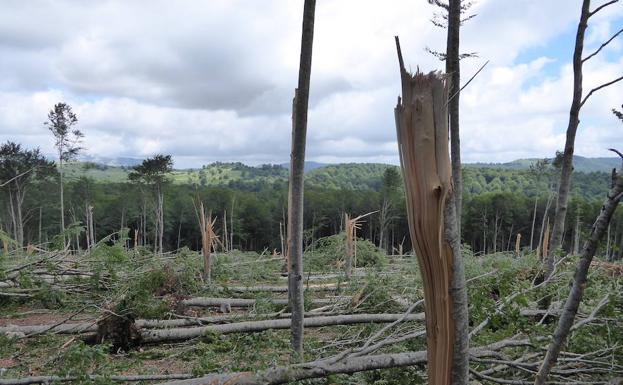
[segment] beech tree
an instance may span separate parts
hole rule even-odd
[[[51,175],[55,172],[54,167],[54,163],[45,159],[38,148],[33,150],[24,149],[21,145],[10,141],[8,141],[0,146],[0,181],[5,189],[9,197],[8,202],[8,211],[10,215],[15,241],[20,248],[24,245],[24,225],[27,219],[27,215],[24,211],[24,202],[27,191],[33,181],[37,179],[41,179]]]
[[[291,333],[291,343],[295,359],[300,361],[303,357],[303,318],[304,306],[302,273],[303,233],[304,169],[308,106],[310,82],[315,12],[315,0],[305,0],[303,18],[298,84],[293,103],[293,119],[291,156],[288,199],[288,296],[292,314]]]
[[[144,160],[141,164],[134,167],[132,172],[127,176],[131,180],[148,186],[152,189],[154,201],[154,253],[159,254],[163,252],[164,222],[164,200],[163,187],[168,181],[167,174],[171,172],[173,164],[171,155],[163,155],[159,154]]]
[[[48,120],[44,123],[53,134],[55,141],[54,146],[56,147],[58,155],[58,161],[60,193],[61,232],[65,232],[65,220],[63,178],[63,164],[75,158],[83,148],[79,146],[84,136],[82,132],[74,127],[78,122],[77,117],[68,104],[64,103],[58,103],[48,112]]]
[[[566,134],[566,140],[561,165],[560,181],[558,187],[557,202],[551,240],[552,250],[562,247],[565,222],[570,189],[575,138],[579,123],[580,110],[594,93],[619,81],[623,80],[622,76],[591,89],[588,93],[584,94],[583,89],[583,64],[598,54],[619,35],[623,32],[623,28],[620,29],[594,51],[584,57],[584,39],[590,18],[607,7],[619,1],[611,0],[590,11],[591,0],[583,0],[580,18],[577,30],[573,59],[573,95]],[[554,264],[554,253],[550,252],[545,259],[545,273],[548,277],[553,272]]]

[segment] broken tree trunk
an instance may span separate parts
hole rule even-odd
[[[577,264],[572,287],[566,300],[563,311],[553,337],[553,340],[549,347],[541,367],[536,377],[535,385],[540,385],[544,384],[550,371],[556,362],[562,346],[568,334],[571,329],[580,304],[587,281],[587,276],[589,267],[597,249],[599,243],[609,225],[612,216],[619,202],[623,196],[623,176],[613,173],[613,185],[604,202],[601,211],[594,224],[590,235],[584,245],[580,259]]]
[[[406,71],[397,36],[396,38],[402,85],[402,99],[399,98],[395,111],[398,142],[404,181],[409,228],[423,279],[426,317],[429,384],[467,384],[468,369],[467,300],[462,259],[460,255],[455,202],[452,198],[452,179],[448,147],[448,76],[433,72],[426,75],[418,72],[413,75]]]
[[[353,258],[354,248],[353,244],[354,240],[354,221],[352,221],[348,213],[344,213],[345,233],[345,275],[348,280],[351,277],[353,265]]]

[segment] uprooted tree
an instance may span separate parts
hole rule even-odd
[[[402,86],[402,95],[395,109],[398,144],[403,175],[407,210],[411,237],[423,280],[427,337],[428,375],[430,384],[466,384],[468,379],[468,334],[467,299],[462,259],[459,248],[456,207],[452,198],[453,191],[451,167],[448,148],[448,118],[447,109],[449,82],[448,76],[433,72],[426,74],[418,72],[411,74],[405,69],[398,38],[396,38]]]

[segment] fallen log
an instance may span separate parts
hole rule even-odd
[[[228,334],[233,333],[245,333],[258,332],[271,329],[288,329],[291,325],[291,319],[271,319],[273,320],[251,321],[246,321],[228,324],[183,328],[159,329],[141,329],[141,337],[143,343],[154,343],[168,341],[183,341],[203,336],[208,333]],[[347,315],[327,316],[308,318],[304,320],[304,327],[317,327],[366,323],[383,323],[392,322],[404,316],[404,314],[356,314],[352,315]],[[422,312],[405,317],[404,321],[424,321],[424,315]]]
[[[93,381],[98,380],[108,380],[118,382],[150,381],[171,380],[180,380],[193,378],[193,374],[170,374],[148,375],[114,375],[110,376],[96,375],[88,375],[89,379]],[[58,376],[34,376],[32,377],[0,379],[0,385],[19,385],[42,384],[48,384],[54,382],[68,382],[77,380],[80,378],[73,376],[66,377]]]
[[[215,289],[219,291],[242,292],[273,292],[286,293],[288,290],[287,286],[261,285],[257,286],[233,286],[219,287]],[[304,289],[312,291],[336,291],[340,289],[345,287],[347,283],[342,283],[338,285],[337,283],[331,283],[327,284],[318,284],[304,285]]]
[[[282,384],[305,379],[326,377],[332,374],[350,374],[363,371],[409,366],[425,363],[426,359],[426,351],[365,356],[350,358],[335,363],[322,360],[289,366],[272,368],[256,372],[244,372],[220,374],[214,374],[198,378],[163,383],[158,385],[250,385],[263,384],[267,385]]]
[[[95,322],[87,322],[85,323],[71,323],[56,325],[9,325],[0,327],[0,334],[8,334],[12,333],[23,334],[26,336],[33,334],[53,333],[58,334],[78,334],[82,333],[93,332],[97,330],[97,326]]]
[[[190,298],[182,301],[182,304],[187,306],[206,307],[219,307],[223,306],[238,307],[251,307],[256,305],[257,301],[256,299],[226,298],[200,297],[196,297],[194,298]],[[335,297],[319,299],[311,299],[310,302],[313,305],[322,305],[333,304],[342,301],[349,301],[352,297],[344,296],[338,296],[340,297]],[[288,305],[288,298],[278,299],[266,299],[265,301],[275,305]]]

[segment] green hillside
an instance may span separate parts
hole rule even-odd
[[[244,190],[256,190],[262,186],[287,183],[288,170],[280,165],[265,165],[254,167],[239,163],[225,163],[217,162],[198,169],[176,170],[171,173],[172,183],[180,185],[213,186],[229,187]],[[469,164],[464,166],[464,194],[475,195],[491,192],[513,192],[522,191],[529,196],[547,190],[548,181],[537,178],[528,169],[533,160],[525,159],[503,164]],[[393,166],[385,164],[367,163],[347,163],[328,165],[314,169],[306,173],[306,184],[311,187],[339,190],[379,190],[382,185],[382,177],[385,170]],[[573,175],[572,193],[587,198],[603,197],[609,182],[609,170],[617,165],[617,158],[587,158],[577,157],[576,171]],[[126,182],[128,173],[131,169],[127,167],[109,166],[86,162],[82,163],[76,162],[66,166],[67,179],[77,179],[81,177],[88,177],[99,183]],[[599,172],[587,171],[598,168]]]
[[[620,158],[614,157],[606,157],[590,158],[579,156],[574,156],[573,162],[575,171],[588,173],[591,172],[609,172],[616,167],[620,167]],[[542,159],[534,158],[530,158],[526,159],[520,159],[504,163],[473,163],[465,164],[464,167],[473,168],[488,168],[514,170],[523,170],[527,169],[536,162]],[[554,159],[550,158],[551,162]]]

